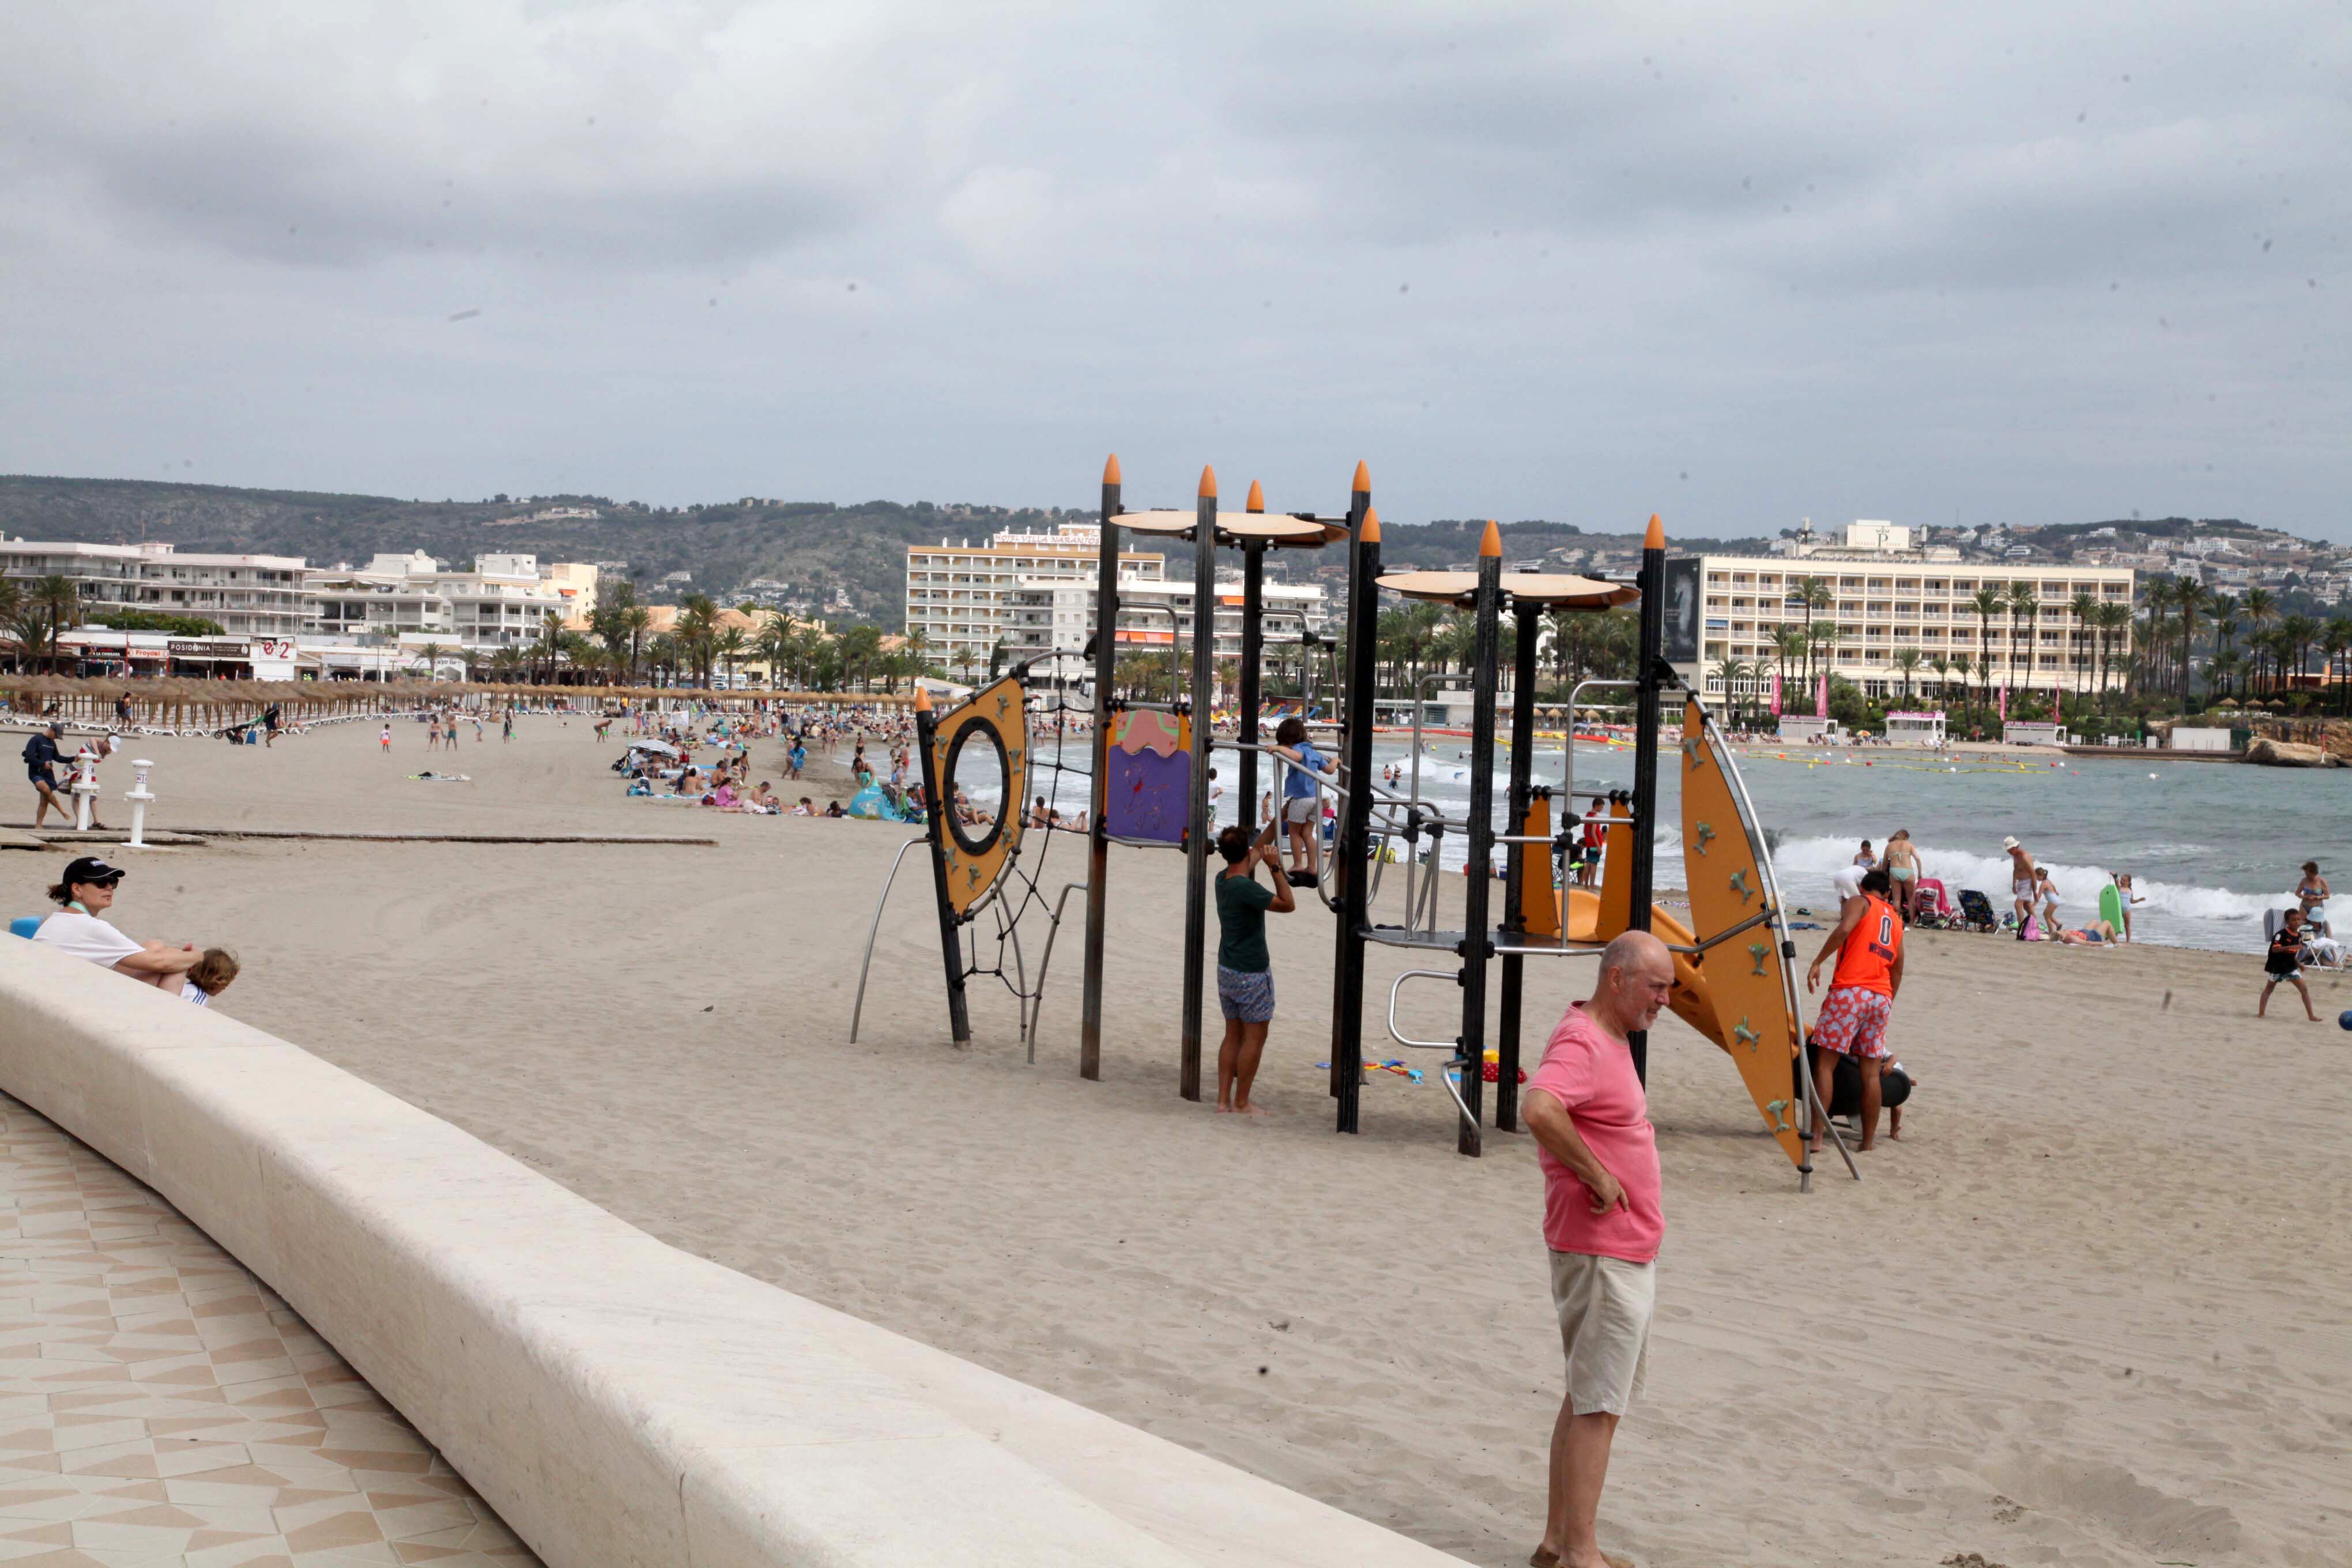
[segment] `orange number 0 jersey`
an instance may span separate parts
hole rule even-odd
[[[1891,903],[1874,895],[1867,895],[1867,908],[1861,921],[1844,942],[1832,981],[1832,988],[1856,988],[1892,996],[1891,969],[1901,954],[1905,926]]]

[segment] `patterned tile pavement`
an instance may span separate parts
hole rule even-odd
[[[161,1198],[19,1102],[0,1095],[0,1564],[7,1568],[344,1568],[428,1563],[456,1568],[538,1568],[536,1559],[427,1443],[289,1309]]]

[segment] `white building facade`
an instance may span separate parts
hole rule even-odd
[[[1001,641],[1009,647],[1013,622],[1010,596],[1020,584],[1095,583],[1098,571],[1100,531],[1097,525],[1070,525],[1051,532],[999,531],[986,544],[951,543],[944,538],[937,547],[911,545],[907,548],[905,630],[909,638],[921,635],[928,658],[953,670],[961,664],[983,669]],[[1154,582],[1164,576],[1164,557],[1159,552],[1121,550],[1118,571],[1121,578]]]
[[[1782,661],[1772,642],[1775,630],[1809,624],[1802,595],[1810,580],[1826,584],[1832,600],[1810,611],[1810,622],[1840,628],[1827,672],[1882,699],[1961,679],[1952,663],[1966,655],[1969,683],[2049,692],[2098,689],[2103,680],[2103,655],[2119,669],[2131,654],[2131,627],[2103,631],[2076,614],[2077,595],[2100,607],[2134,605],[2134,570],[2028,563],[1968,563],[1904,549],[1820,550],[1800,557],[1702,555],[1698,560],[1701,612],[1698,660],[1678,666],[1685,679],[1717,702],[1727,697],[1721,668],[1727,662],[1748,667],[1736,692],[1745,703],[1768,691]],[[1971,605],[1976,594],[1989,587],[2003,596],[2004,607],[1987,621]],[[2017,616],[2007,605],[2020,584],[2033,596],[2031,617]],[[1901,662],[1907,648],[1919,657],[1906,681]]]

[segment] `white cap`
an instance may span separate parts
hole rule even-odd
[[[1842,900],[1860,897],[1863,873],[1859,868],[1848,867],[1840,869],[1833,874],[1833,887]]]

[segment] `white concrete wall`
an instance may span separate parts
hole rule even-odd
[[[455,1128],[275,1037],[26,941],[0,937],[0,1084],[156,1190],[279,1293],[426,1436],[553,1568],[816,1568],[922,1563],[1160,1568],[1195,1563],[1425,1566],[1456,1560],[1053,1396],[661,1244]]]

